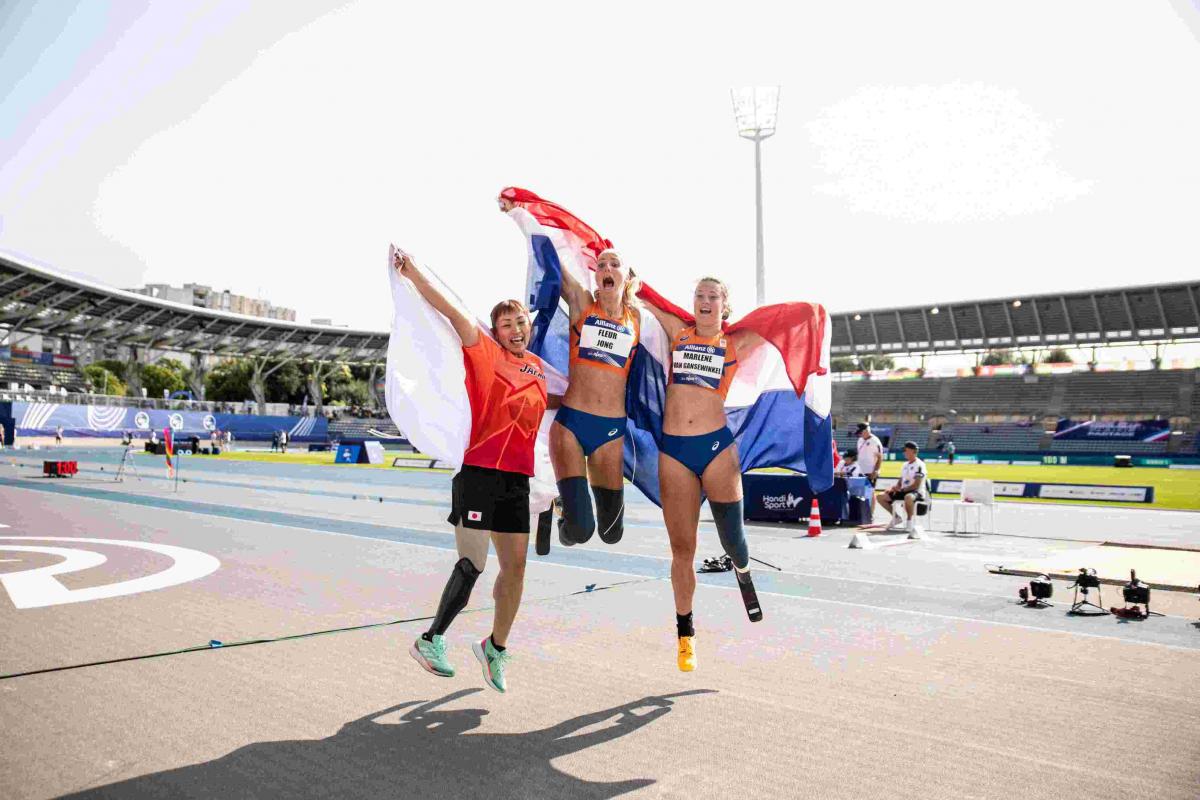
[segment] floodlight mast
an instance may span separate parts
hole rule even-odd
[[[758,307],[765,304],[765,280],[761,153],[761,142],[775,133],[780,86],[748,87],[731,90],[735,119],[739,136],[754,142],[755,152],[756,245],[756,294]]]

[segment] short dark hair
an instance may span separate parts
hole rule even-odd
[[[904,443],[903,448],[906,449],[911,449],[915,452],[919,452],[919,448],[918,444],[914,441],[909,440]]]
[[[856,430],[859,434],[865,430],[869,430],[870,426],[869,422],[861,422],[856,425]]]
[[[857,459],[857,451],[852,449],[847,449],[843,455],[843,458],[848,459],[852,459],[850,458]]]
[[[519,313],[524,314],[526,318],[531,320],[531,316],[525,305],[518,300],[511,299],[502,301],[494,306],[490,315],[491,326],[494,332],[499,316],[506,314],[515,314]]]

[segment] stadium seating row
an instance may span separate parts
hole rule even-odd
[[[334,439],[368,439],[384,437],[391,437],[400,438],[402,435],[390,418],[383,419],[377,418],[353,418],[343,417],[329,422],[328,426],[329,438]]]
[[[69,368],[0,360],[0,388],[11,388],[12,383],[20,387],[28,385],[40,390],[52,386],[64,388],[72,392],[83,392],[88,390],[86,379],[79,371]]]
[[[1193,422],[1200,420],[1200,392],[1193,391],[1200,370],[1164,370],[1159,371],[1087,373],[1053,376],[938,378],[885,381],[834,382],[833,407],[835,418],[848,423],[867,417],[920,421],[938,417],[978,416],[980,421],[1009,421],[1065,417],[1123,419],[1188,417]]]
[[[876,427],[882,430],[891,429],[891,448],[895,449],[906,440],[916,441],[925,453],[938,453],[946,442],[953,441],[959,453],[989,452],[994,453],[1097,453],[1104,454],[1118,452],[1131,455],[1150,455],[1167,453],[1168,442],[1132,442],[1057,440],[1043,430],[1041,424],[1001,423],[948,423],[938,430],[927,424],[878,422]],[[854,427],[850,425],[836,431],[835,438],[840,451],[856,447]],[[1177,452],[1190,452],[1186,445]]]

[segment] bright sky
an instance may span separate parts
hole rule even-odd
[[[735,309],[746,310],[754,295],[753,147],[735,134],[728,89],[743,85],[781,84],[778,134],[764,144],[768,299],[811,299],[837,310],[1197,278],[1197,198],[1200,194],[1200,0],[1032,0],[990,4],[927,0],[844,3],[507,3],[117,2],[61,0],[0,5],[0,248],[116,286],[194,282],[262,296],[311,316],[381,330],[390,324],[383,263],[391,239],[437,270],[479,312],[524,289],[525,251],[517,230],[493,202],[502,185],[520,185],[567,206],[608,236],[651,283],[685,303],[696,278],[710,272],[729,279]]]

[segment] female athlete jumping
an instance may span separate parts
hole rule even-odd
[[[569,385],[550,431],[550,453],[564,514],[559,527],[559,541],[566,546],[587,542],[598,527],[601,541],[613,545],[623,536],[623,444],[626,427],[625,404],[627,379],[640,337],[640,316],[633,299],[638,287],[637,280],[616,251],[608,248],[599,254],[594,275],[597,289],[594,294],[563,270],[563,291],[570,313]],[[500,208],[506,212],[513,208],[513,201],[500,197]],[[595,500],[595,514],[588,492],[589,483]]]
[[[546,379],[542,360],[525,350],[530,328],[529,313],[518,300],[500,301],[491,311],[492,336],[447,299],[405,254],[396,253],[395,268],[414,285],[423,298],[449,321],[462,343],[472,421],[471,432],[461,471],[453,478],[450,523],[454,525],[458,558],[444,589],[431,627],[413,643],[409,653],[421,666],[435,675],[450,677],[456,672],[447,659],[444,635],[454,618],[467,605],[473,586],[486,565],[489,541],[495,546],[500,568],[493,590],[495,608],[492,634],[472,646],[489,687],[506,692],[505,668],[510,657],[505,645],[521,600],[530,526],[529,479],[534,473],[534,443],[547,403]]]
[[[733,562],[737,581],[751,622],[763,619],[749,571],[749,554],[744,532],[741,472],[737,449],[725,415],[724,403],[739,360],[763,342],[759,336],[743,331],[727,336],[721,328],[730,311],[727,286],[717,278],[701,278],[694,293],[695,325],[687,326],[682,320],[647,303],[647,308],[655,315],[671,339],[671,358],[659,461],[659,480],[663,512],[672,550],[671,577],[677,616],[678,666],[681,671],[692,671],[696,666],[695,637],[692,613],[696,582],[694,567],[702,493],[707,496],[722,546]]]

